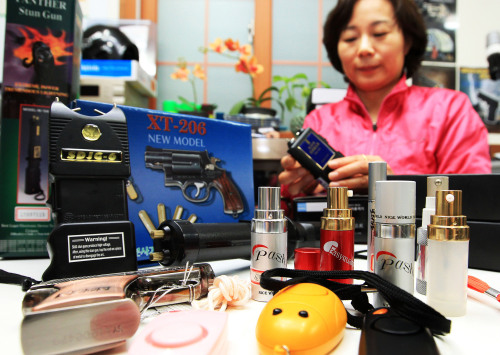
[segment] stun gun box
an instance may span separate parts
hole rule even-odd
[[[68,103],[77,97],[79,89],[79,79],[82,13],[78,1],[6,1],[6,18],[2,91],[2,103],[0,125],[0,257],[38,257],[47,256],[47,238],[53,227],[52,214],[46,202],[49,193],[48,170],[48,122],[50,106],[57,96],[63,103]]]
[[[194,219],[199,223],[236,223],[250,220],[253,216],[254,204],[253,166],[251,132],[251,126],[239,123],[126,106],[117,105],[126,115],[129,140],[131,175],[127,186],[128,200],[128,214],[135,227],[137,255],[139,263],[149,260],[149,255],[153,250],[152,240],[140,216],[146,212],[155,226],[159,226],[158,205],[163,204],[166,208],[166,220],[172,220],[176,211],[176,219]],[[95,111],[108,112],[113,105],[82,100],[77,100],[73,105],[81,109],[79,113],[86,115],[96,115]]]

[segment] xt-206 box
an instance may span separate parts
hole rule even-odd
[[[202,223],[237,223],[242,220],[248,221],[253,217],[254,197],[252,146],[250,125],[233,122],[118,105],[126,115],[129,140],[131,175],[128,185],[128,214],[135,227],[137,254],[139,262],[149,260],[149,255],[153,250],[152,240],[141,218],[150,218],[155,226],[159,226],[159,219],[186,219]],[[94,109],[107,113],[113,105],[81,100],[77,100],[75,105],[80,108],[82,114],[91,114]],[[158,210],[166,210],[166,216],[158,216]]]

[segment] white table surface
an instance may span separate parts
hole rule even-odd
[[[494,354],[499,352],[500,322],[500,303],[492,298],[474,291],[469,291],[466,317],[449,318],[452,322],[452,330],[450,334],[440,338],[435,339],[441,354]],[[20,286],[0,284],[0,308],[1,312],[0,331],[0,353],[9,355],[22,354],[20,339],[20,326],[23,318],[21,309],[21,305],[24,294]],[[246,305],[236,308],[228,309],[228,354],[258,354],[255,336],[255,327],[261,311],[266,303],[250,301]],[[0,259],[0,269],[32,277],[39,280],[43,272],[49,264],[49,259],[34,259],[4,260]],[[210,263],[214,270],[216,275],[232,275],[237,274],[241,278],[249,278],[249,261],[237,259]],[[346,355],[358,353],[360,330],[347,327],[343,340],[332,353]],[[486,282],[495,289],[500,289],[500,273],[480,270],[469,270],[469,275],[475,276]],[[134,338],[127,340],[127,345],[103,352],[102,354],[118,354],[127,352],[127,348]],[[366,260],[356,260],[355,267],[360,270],[364,270]],[[140,327],[136,334],[140,333]]]

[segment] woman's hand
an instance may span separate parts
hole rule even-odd
[[[344,186],[350,189],[359,189],[368,188],[368,163],[376,161],[385,161],[379,156],[368,156],[361,154],[334,159],[328,162],[329,168],[333,170],[328,176],[331,182],[330,182],[329,186],[333,187],[338,186]],[[387,165],[387,174],[393,174],[392,169]]]
[[[280,173],[278,177],[281,184],[289,185],[288,190],[291,195],[296,195],[302,192],[309,194],[315,193],[324,190],[324,189],[308,171],[299,164],[291,155],[287,154],[281,160],[281,164],[284,170]]]

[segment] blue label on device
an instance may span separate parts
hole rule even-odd
[[[132,74],[132,60],[100,60],[89,59],[85,60],[81,60],[81,69],[80,76],[95,76],[118,77],[130,77]]]
[[[299,147],[314,160],[317,164],[323,168],[326,164],[331,158],[333,154],[330,148],[326,145],[313,134],[310,134]]]

